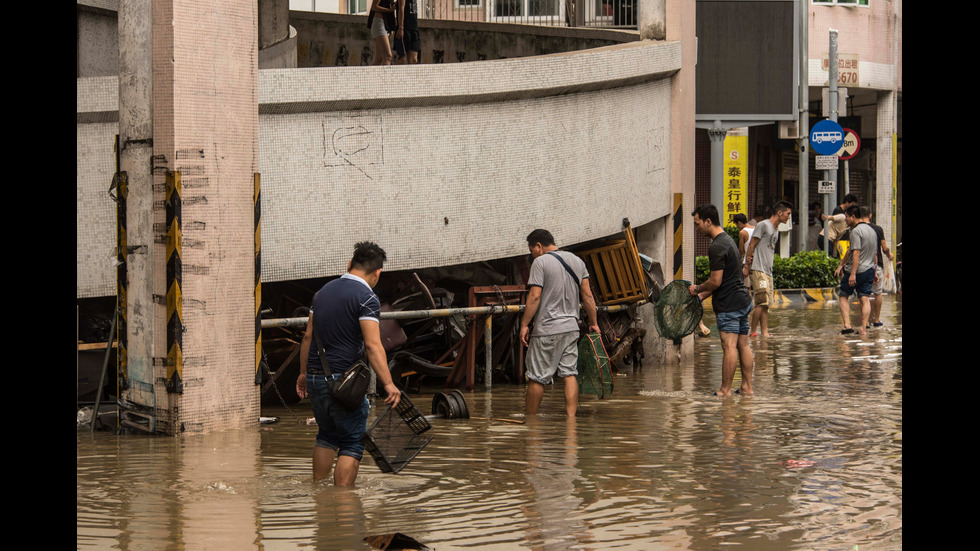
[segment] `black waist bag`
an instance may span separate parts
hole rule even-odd
[[[371,377],[370,368],[362,361],[357,361],[337,379],[328,380],[328,385],[333,399],[348,411],[355,411],[361,406],[368,389]],[[330,373],[328,364],[318,336],[314,330],[318,354],[325,373]]]

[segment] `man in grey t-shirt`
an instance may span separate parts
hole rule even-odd
[[[521,324],[521,341],[528,349],[526,364],[528,383],[526,394],[526,415],[535,415],[543,398],[544,385],[551,384],[556,373],[563,380],[566,415],[575,416],[578,399],[577,366],[580,304],[585,306],[590,331],[599,333],[595,301],[589,285],[589,275],[583,261],[570,252],[558,250],[553,237],[547,230],[537,229],[527,236],[528,247],[533,259],[528,282],[529,292]],[[534,325],[533,333],[528,327],[533,319]]]
[[[778,235],[777,226],[790,220],[793,205],[785,200],[774,204],[772,217],[758,223],[746,250],[743,274],[749,277],[755,303],[755,307],[750,316],[750,336],[757,336],[756,328],[761,325],[761,334],[766,337],[771,336],[768,329],[769,305],[774,301],[774,295],[772,269]]]
[[[856,293],[859,298],[861,306],[861,324],[858,331],[861,336],[865,335],[871,311],[870,299],[873,284],[877,276],[875,271],[878,243],[876,232],[867,224],[862,222],[861,211],[859,205],[852,205],[845,210],[845,220],[850,229],[850,245],[847,253],[842,256],[835,275],[842,276],[838,292],[841,317],[844,325],[841,334],[854,333],[850,321],[850,308],[849,299],[851,294]]]

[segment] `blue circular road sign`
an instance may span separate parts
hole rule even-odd
[[[828,119],[824,119],[815,124],[811,130],[809,139],[811,146],[815,152],[821,155],[834,155],[841,149],[844,143],[844,132],[842,128],[838,123]]]

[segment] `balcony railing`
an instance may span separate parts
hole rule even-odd
[[[636,28],[636,4],[638,0],[419,0],[419,19],[508,23],[553,26],[605,27],[620,28]],[[577,8],[581,9],[582,13],[576,13]]]

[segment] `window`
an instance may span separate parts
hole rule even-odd
[[[555,17],[564,15],[564,4],[563,0],[492,0],[492,13],[493,17],[499,19],[503,18],[524,19],[546,17]],[[460,0],[461,4],[465,0]]]
[[[348,14],[366,14],[368,11],[368,0],[348,0]]]
[[[456,8],[465,8],[478,7],[482,4],[482,0],[456,0]]]
[[[870,0],[811,0],[811,3],[817,5],[838,5],[847,6],[868,7]]]

